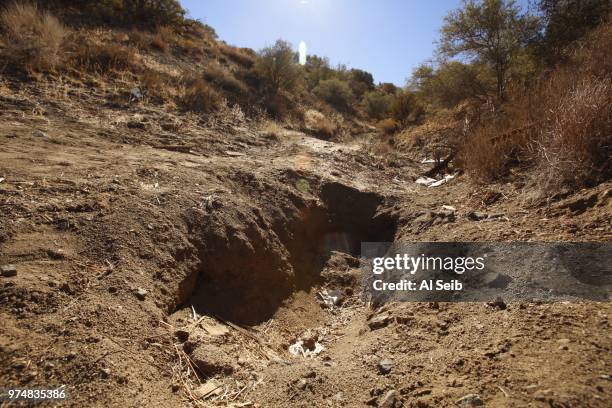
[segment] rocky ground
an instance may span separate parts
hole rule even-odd
[[[529,206],[529,187],[517,181],[478,187],[462,174],[434,189],[414,182],[433,165],[394,151],[374,154],[368,134],[347,143],[333,143],[290,131],[268,131],[232,110],[204,121],[196,116],[179,116],[136,102],[109,104],[94,90],[65,95],[37,85],[24,89],[9,83],[0,87],[0,264],[5,267],[0,278],[0,384],[4,387],[66,386],[69,406],[233,406],[237,407],[334,406],[428,407],[457,406],[609,407],[612,371],[609,302],[510,303],[503,307],[481,303],[393,303],[375,309],[362,301],[358,248],[361,241],[610,241],[610,182],[559,199],[546,205]],[[341,290],[343,301],[330,308],[321,303],[322,290]],[[305,353],[291,354],[290,346],[301,340]]]

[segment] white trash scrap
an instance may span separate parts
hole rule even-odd
[[[424,185],[428,187],[437,187],[442,185],[448,182],[457,176],[455,174],[450,175],[450,174],[445,176],[442,179],[438,180],[428,177],[422,177],[418,178],[415,182],[418,184]]]
[[[289,346],[289,352],[294,355],[297,356],[310,357],[314,357],[322,352],[325,348],[319,342],[315,342],[312,350],[305,345],[303,340],[298,340],[297,342]]]
[[[329,291],[325,289],[317,293],[322,303],[328,308],[333,308],[334,306],[338,306],[342,303],[343,297],[342,292],[338,290],[333,290]]]

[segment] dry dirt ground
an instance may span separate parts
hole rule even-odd
[[[375,156],[364,139],[348,145],[323,141],[295,132],[267,133],[236,113],[204,122],[196,117],[178,116],[138,104],[106,105],[94,91],[62,96],[35,87],[20,91],[8,85],[0,93],[0,265],[15,265],[16,276],[0,276],[0,386],[5,387],[44,387],[64,385],[69,397],[61,406],[114,406],[357,407],[361,406],[408,407],[484,406],[503,407],[611,407],[610,302],[509,303],[505,309],[481,303],[396,303],[375,309],[361,301],[359,260],[355,258],[361,241],[610,241],[610,182],[541,207],[525,206],[529,191],[518,182],[477,187],[464,175],[434,189],[413,182],[432,165],[392,152]],[[318,293],[324,288],[341,290],[344,302],[332,308],[322,307]],[[288,347],[300,339],[311,349],[318,342],[324,350],[315,356],[291,355]],[[466,215],[473,210],[498,216],[476,222]],[[441,210],[442,204],[457,208],[453,215]]]

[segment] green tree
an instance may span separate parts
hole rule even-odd
[[[366,71],[359,69],[351,69],[349,72],[349,85],[353,93],[357,99],[361,99],[365,93],[374,89],[374,80],[372,74]]]
[[[504,93],[506,82],[506,75],[513,58],[528,43],[538,36],[540,24],[537,18],[528,14],[524,14],[514,0],[464,0],[462,7],[451,12],[445,17],[439,49],[442,55],[448,57],[463,56],[489,64],[495,73],[497,97],[504,100]]]
[[[422,99],[433,105],[447,107],[452,107],[466,99],[477,99],[485,102],[495,85],[495,79],[491,77],[490,70],[482,63],[465,64],[458,61],[449,61],[441,64],[435,69],[431,64],[421,64],[413,73],[410,84],[413,89],[420,94]]]
[[[398,91],[394,96],[390,105],[390,114],[395,120],[404,126],[411,122],[417,121],[423,112],[423,108],[418,102],[414,93],[406,90]]]
[[[333,70],[330,66],[328,58],[320,57],[316,55],[309,55],[304,66],[306,86],[308,90],[312,90],[323,80],[330,79],[334,74]]]
[[[349,108],[352,100],[353,100],[353,94],[347,82],[337,78],[331,78],[320,82],[318,86],[314,89],[314,93],[319,97],[338,109],[345,110]]]
[[[584,35],[591,29],[604,22],[611,12],[612,4],[611,0],[539,0],[538,6],[544,18],[545,24],[545,30],[542,53],[545,60],[552,64],[556,62],[561,58],[563,48]]]
[[[379,120],[384,118],[388,115],[392,101],[392,96],[390,95],[375,91],[371,91],[366,93],[363,97],[361,104],[363,109],[367,115],[371,118]]]
[[[282,40],[277,40],[274,46],[264,48],[260,52],[257,60],[255,64],[255,69],[262,80],[263,85],[266,91],[271,95],[277,95],[281,90],[292,91],[297,87],[300,76],[300,70],[295,57],[291,44]]]

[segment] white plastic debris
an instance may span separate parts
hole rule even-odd
[[[425,158],[420,162],[424,164],[429,163],[434,163],[438,162],[434,159],[429,159]]]
[[[320,299],[326,307],[331,308],[340,305],[343,299],[342,293],[340,291],[336,290],[329,291],[325,289],[317,293]]]
[[[314,348],[310,349],[304,345],[304,341],[298,340],[297,342],[289,346],[289,352],[296,356],[310,357],[314,357],[322,352],[325,348],[318,342],[314,342]]]
[[[139,100],[143,98],[143,95],[141,91],[138,87],[136,87],[131,89],[131,94],[132,98]]]
[[[442,185],[455,178],[455,175],[445,175],[444,178],[428,185],[428,187],[437,187]]]
[[[436,182],[436,180],[432,178],[428,177],[421,177],[414,181],[418,184],[429,186],[431,184]]]

